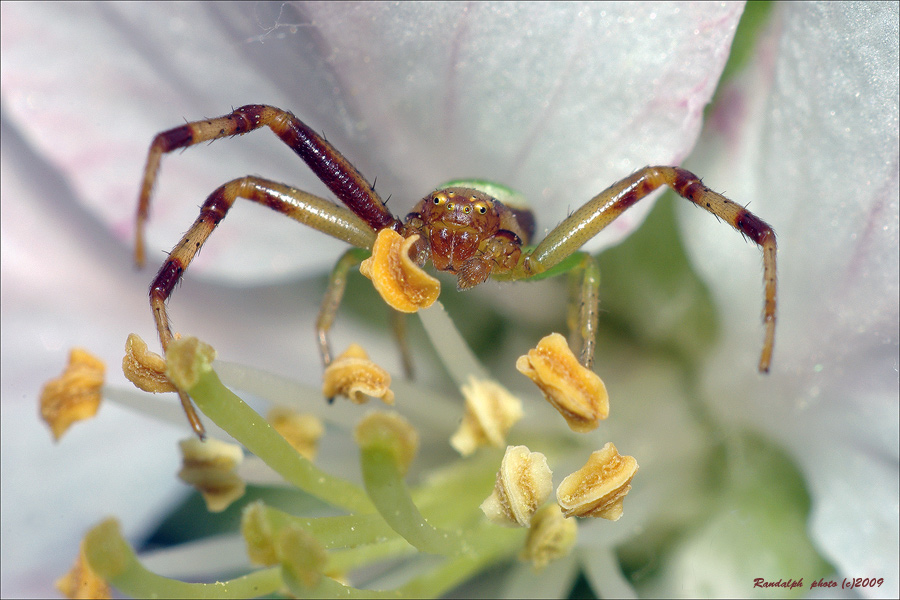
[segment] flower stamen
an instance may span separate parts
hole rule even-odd
[[[521,401],[498,383],[492,380],[482,380],[470,375],[468,384],[462,386],[461,390],[465,398],[465,412],[459,428],[450,439],[451,446],[464,456],[469,456],[478,448],[484,446],[502,447],[506,442],[506,436],[512,426],[523,417]]]
[[[572,352],[563,336],[557,333],[553,333],[540,340],[536,348],[529,351],[527,355],[519,357],[516,363],[516,369],[533,380],[543,393],[548,401],[565,419],[571,429],[576,432],[585,433],[594,430],[609,413],[608,395],[603,381],[594,373],[580,364]]]
[[[557,489],[557,499],[564,517],[599,517],[615,521],[622,516],[624,499],[631,487],[630,483],[639,466],[633,457],[620,455],[613,443],[607,443],[602,449],[592,453],[584,467],[566,477]]]
[[[320,419],[314,415],[301,413],[285,407],[274,407],[268,413],[266,419],[281,436],[285,438],[300,454],[311,461],[315,459],[318,448],[318,441],[324,433],[324,427]]]
[[[535,571],[540,571],[550,562],[568,555],[575,544],[577,535],[577,525],[575,520],[564,518],[558,503],[549,503],[541,508],[534,514],[524,547],[518,558],[523,561],[531,562]]]
[[[372,250],[372,256],[360,263],[360,272],[372,281],[374,286],[387,304],[400,312],[412,313],[432,305],[440,293],[440,281],[429,275],[409,258],[409,250],[419,237],[417,234],[405,239],[389,227],[379,232]]]
[[[222,512],[233,502],[243,496],[246,487],[244,482],[236,472],[237,468],[243,460],[243,452],[240,446],[209,438],[203,442],[193,437],[179,442],[182,455],[183,466],[177,477],[200,491],[210,512]]]
[[[147,343],[138,335],[133,333],[128,336],[126,343],[126,353],[122,362],[122,368],[126,378],[141,390],[153,393],[158,393],[178,391],[165,375],[166,365],[165,359],[160,355],[148,350]]]
[[[358,344],[351,344],[349,348],[329,364],[325,371],[323,379],[323,393],[326,398],[333,398],[339,395],[346,397],[356,404],[366,403],[370,397],[379,398],[386,404],[391,406],[394,402],[394,393],[390,390],[391,378],[387,372],[369,359],[367,354]]]
[[[62,375],[47,382],[42,389],[39,402],[41,417],[50,426],[54,439],[58,441],[67,429],[75,422],[93,417],[98,410],[102,398],[101,391],[104,382],[105,364],[82,348],[73,348],[70,352],[69,361]]]
[[[491,495],[482,503],[481,508],[490,521],[496,524],[512,527],[530,527],[532,517],[549,495],[552,489],[552,474],[545,456],[538,452],[532,452],[525,446],[508,446],[497,475],[495,487]]]

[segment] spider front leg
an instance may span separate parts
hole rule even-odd
[[[244,198],[266,206],[299,222],[358,247],[368,249],[372,247],[375,239],[375,232],[354,213],[329,201],[281,184],[256,177],[249,176],[226,183],[213,192],[203,204],[198,218],[169,255],[150,286],[149,298],[164,353],[173,337],[166,307],[166,302],[194,257],[227,213],[237,198]],[[202,424],[193,406],[185,394],[179,391],[181,401],[193,429],[202,439],[205,435]]]
[[[158,134],[150,146],[141,187],[136,217],[135,260],[138,267],[144,264],[144,230],[149,213],[150,199],[163,154],[204,142],[246,133],[267,126],[286,144],[298,154],[320,180],[345,204],[375,231],[388,227],[400,230],[400,224],[374,190],[356,168],[325,139],[288,111],[266,105],[246,105],[227,115],[208,120],[192,122]]]
[[[632,205],[664,184],[683,197],[720,218],[756,243],[762,249],[764,270],[764,298],[763,319],[765,326],[765,337],[758,366],[759,372],[768,372],[773,351],[776,315],[776,257],[777,249],[775,233],[770,226],[744,208],[705,186],[696,175],[677,167],[656,166],[644,168],[600,193],[557,226],[531,253],[524,256],[512,273],[513,278],[529,278],[546,271],[572,254]]]
[[[332,361],[332,354],[328,334],[332,327],[347,287],[347,278],[351,270],[372,254],[363,248],[352,248],[341,256],[330,275],[328,284],[315,325],[316,333],[323,365],[327,369]],[[414,370],[406,335],[406,324],[404,314],[388,306],[391,316],[391,325],[400,351],[402,366],[407,379],[413,379]],[[329,403],[333,402],[334,397],[327,398]]]

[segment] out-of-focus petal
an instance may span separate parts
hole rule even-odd
[[[83,202],[126,244],[130,244],[137,185],[152,135],[181,123],[223,113],[240,104],[267,102],[289,109],[329,137],[403,212],[441,181],[466,176],[500,180],[525,192],[537,207],[540,227],[551,227],[607,185],[648,163],[679,163],[692,148],[701,126],[702,110],[714,90],[741,12],[741,5],[577,5],[328,3],[317,5],[92,5],[88,7],[4,7],[3,78],[5,109],[35,146],[69,177]],[[257,132],[247,137],[175,153],[164,160],[148,233],[150,257],[170,248],[196,216],[196,206],[223,181],[247,174],[258,174],[322,194],[328,193],[299,160],[270,133]],[[322,257],[337,254],[338,243],[270,214],[237,204],[241,217],[226,219],[192,271],[244,284],[325,269]],[[650,207],[644,204],[627,213],[589,248],[607,246],[631,231]]]
[[[695,141],[704,105],[714,88],[741,10],[740,5],[431,5],[146,4],[2,4],[2,113],[3,443],[3,596],[50,595],[53,576],[64,571],[85,528],[111,512],[121,516],[133,535],[147,529],[176,495],[174,442],[183,431],[148,431],[142,420],[117,409],[66,439],[67,453],[52,447],[36,417],[33,399],[45,379],[59,369],[70,346],[83,343],[111,362],[121,356],[126,333],[154,334],[145,295],[151,272],[134,273],[129,258],[138,181],[152,135],[186,120],[218,115],[244,103],[268,102],[295,112],[342,150],[402,212],[439,181],[463,175],[503,180],[529,194],[537,207],[540,227],[549,227],[609,183],[645,163],[681,161]],[[187,282],[172,303],[175,326],[213,342],[224,358],[249,362],[315,382],[321,372],[309,329],[321,291],[286,285],[246,291]],[[216,186],[239,175],[258,174],[322,194],[327,193],[297,158],[268,131],[168,155],[164,161],[148,232],[148,256],[161,260],[197,215],[197,206]],[[343,245],[247,203],[239,203],[201,253],[188,278],[247,284],[328,268]],[[118,477],[88,483],[103,503],[82,493],[84,460],[105,464],[127,442],[145,464],[133,469],[153,474],[153,484],[135,490]],[[640,220],[638,208],[614,228],[620,235]],[[362,337],[366,347],[388,346]]]
[[[265,33],[265,21],[276,17],[269,5],[230,4],[126,5],[100,3],[76,6],[3,6],[3,92],[5,116],[18,125],[28,142],[67,177],[79,200],[130,250],[138,185],[150,143],[156,133],[195,120],[227,113],[233,107],[251,103],[269,103],[294,111],[334,139],[344,123],[322,58],[309,36],[295,35],[296,45],[250,39]],[[148,260],[154,268],[198,215],[198,206],[218,185],[250,173],[290,183],[316,194],[328,193],[295,155],[267,130],[236,140],[226,140],[166,156],[156,188],[148,232]],[[342,243],[319,235],[313,252],[303,227],[240,201],[198,259],[194,274],[209,270],[220,279],[243,284],[292,276],[304,270],[323,271]]]
[[[24,176],[39,159],[6,123],[2,128],[2,175],[0,179],[2,206],[2,361],[0,437],[3,485],[0,489],[3,531],[0,583],[3,597],[47,597],[55,594],[53,582],[74,560],[73,550],[89,526],[112,513],[129,514],[126,532],[132,536],[147,528],[180,496],[172,473],[177,460],[175,443],[180,433],[161,427],[146,435],[135,435],[147,421],[107,403],[101,408],[98,419],[75,425],[58,445],[53,443],[46,428],[37,420],[37,395],[42,384],[64,366],[71,345],[83,344],[113,365],[124,348],[124,338],[117,339],[112,333],[130,321],[135,324],[147,320],[144,297],[145,281],[139,284],[129,270],[105,269],[100,256],[117,250],[113,244],[104,245],[102,227],[69,206],[47,202],[44,194],[71,199],[70,191],[57,178],[45,176],[37,181]],[[110,465],[127,456],[127,468],[111,476]],[[141,486],[131,485],[128,472],[142,472]],[[108,381],[124,382],[123,376],[110,370]]]
[[[882,575],[891,586],[858,590],[861,594],[894,597],[898,592],[898,312],[898,90],[897,4],[781,4],[751,70],[727,90],[692,163],[702,167],[707,184],[724,190],[773,226],[779,241],[779,318],[772,372],[764,378],[751,369],[763,331],[757,319],[762,303],[759,253],[698,212],[686,208],[683,232],[693,256],[718,301],[724,328],[722,343],[708,365],[706,386],[720,416],[767,432],[791,450],[806,475],[813,498],[811,533],[822,551],[846,576]]]
[[[385,190],[400,195],[397,204],[413,202],[443,181],[466,176],[498,180],[523,192],[537,209],[539,230],[553,226],[575,208],[618,179],[649,163],[679,163],[691,149],[702,122],[702,111],[715,88],[742,9],[741,5],[691,6],[677,4],[563,5],[502,3],[492,4],[358,4],[324,3],[310,6],[312,21],[332,44],[329,62],[338,81],[345,85],[347,106],[365,128],[372,164]],[[588,247],[596,250],[619,239],[639,223],[649,206],[630,212]]]

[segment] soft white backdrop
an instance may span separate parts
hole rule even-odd
[[[2,9],[2,595],[50,595],[52,580],[68,567],[83,530],[109,513],[121,517],[127,534],[138,537],[183,493],[173,477],[174,440],[182,435],[110,406],[88,427],[76,428],[55,448],[36,416],[35,398],[43,381],[60,370],[70,345],[85,345],[108,361],[111,381],[123,381],[115,368],[128,331],[154,336],[145,294],[152,270],[135,274],[129,259],[134,201],[147,146],[155,133],[189,119],[226,113],[232,105],[266,102],[292,110],[341,149],[401,212],[440,181],[463,175],[503,180],[532,198],[541,232],[611,182],[648,163],[681,163],[692,151],[742,8],[740,4],[661,5],[371,4],[57,5],[4,3]],[[897,594],[897,381],[898,275],[897,6],[850,4],[777,6],[771,28],[748,73],[736,83],[727,108],[712,120],[691,165],[710,185],[746,202],[779,231],[782,305],[773,373],[763,380],[748,369],[761,337],[759,257],[735,234],[686,206],[683,226],[694,258],[724,312],[725,335],[705,380],[725,418],[747,422],[786,443],[809,479],[814,503],[812,539],[845,576],[884,576],[892,585],[876,594]],[[260,209],[239,204],[212,238],[172,302],[173,319],[214,344],[222,355],[315,382],[320,370],[310,329],[321,290],[290,282],[329,269],[342,245]],[[148,252],[153,269],[192,221],[204,196],[231,177],[252,173],[326,193],[289,150],[266,131],[166,157],[149,227]],[[615,242],[640,222],[650,205],[635,207],[591,246],[593,250]],[[366,347],[387,347],[390,341],[374,337]],[[124,462],[120,473],[111,469],[111,455]]]

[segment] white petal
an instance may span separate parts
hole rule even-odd
[[[702,110],[714,91],[741,11],[740,5],[625,4],[621,5],[515,4],[403,4],[399,5],[331,3],[312,7],[314,21],[330,40],[344,39],[331,56],[337,79],[346,83],[349,107],[368,128],[376,162],[373,169],[390,189],[410,195],[397,203],[413,202],[443,181],[464,176],[498,180],[522,191],[531,201],[539,218],[538,229],[551,227],[608,185],[649,163],[678,163],[690,152],[701,125]],[[650,204],[633,209],[587,248],[597,249],[620,239],[634,228]]]
[[[723,418],[747,423],[773,436],[791,450],[807,476],[813,497],[812,534],[826,556],[849,578],[861,573],[881,573],[892,587],[860,593],[896,596],[898,553],[898,417],[897,376],[898,354],[898,140],[897,5],[848,5],[779,5],[770,35],[749,74],[731,90],[727,113],[711,117],[711,126],[696,158],[709,185],[727,192],[773,226],[779,241],[779,318],[772,372],[767,378],[753,371],[762,329],[757,318],[762,304],[759,253],[699,211],[685,209],[684,235],[722,310],[723,340],[709,366],[708,387]]]
[[[152,135],[190,120],[223,114],[244,103],[267,102],[292,110],[327,137],[388,195],[401,213],[442,180],[471,176],[501,180],[528,193],[539,214],[539,227],[550,227],[603,188],[647,163],[679,163],[692,148],[701,124],[702,110],[714,90],[741,11],[740,5],[588,5],[442,4],[404,5],[339,3],[320,5],[119,5],[4,7],[3,86],[6,110],[32,143],[72,180],[79,196],[125,245],[130,243],[137,184]],[[172,247],[196,216],[196,207],[219,184],[244,174],[258,174],[322,194],[327,191],[274,135],[259,132],[239,140],[224,141],[166,157],[156,194],[148,241],[152,257]],[[191,270],[242,283],[283,278],[305,270],[325,270],[341,244],[240,202]],[[639,223],[649,204],[631,210],[589,248],[614,243]]]
[[[714,88],[741,8],[733,5],[429,5],[392,7],[412,14],[380,13],[377,28],[358,26],[343,12],[330,21],[328,11],[386,11],[388,5],[182,4],[2,4],[3,212],[3,595],[50,595],[50,580],[68,567],[82,532],[103,514],[116,513],[132,533],[142,530],[172,497],[173,438],[126,415],[68,434],[68,453],[51,447],[31,404],[43,381],[61,368],[68,346],[85,343],[109,362],[112,374],[128,331],[153,337],[145,296],[151,272],[135,274],[129,262],[136,188],[153,135],[190,119],[219,115],[243,103],[267,102],[293,111],[325,134],[388,195],[399,213],[441,180],[464,175],[501,179],[530,193],[542,227],[549,227],[610,182],[649,162],[679,162],[695,142],[703,106]],[[247,291],[186,283],[173,304],[175,324],[213,343],[223,358],[260,364],[263,349],[268,368],[316,381],[320,367],[308,334],[320,291],[286,286]],[[273,135],[261,132],[166,157],[149,228],[148,252],[160,262],[197,215],[197,206],[217,186],[234,177],[256,173],[324,195],[324,188]],[[261,209],[239,203],[192,267],[191,274],[232,282],[276,281],[312,269],[329,269],[342,245]],[[120,478],[90,485],[104,500],[85,496],[82,476],[65,457],[107,460],[125,437],[151,465],[155,491],[119,489]],[[620,235],[639,221],[637,209],[614,228]],[[97,448],[96,435],[109,440],[109,448]]]

